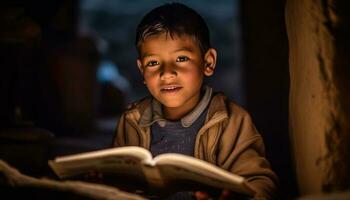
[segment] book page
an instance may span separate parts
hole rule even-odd
[[[94,151],[65,156],[58,157],[53,161],[49,161],[49,164],[51,167],[60,178],[67,178],[75,176],[93,171],[97,171],[105,173],[124,174],[128,174],[136,176],[143,176],[143,173],[141,167],[143,160],[147,160],[152,159],[150,152],[140,147],[135,147],[119,147],[108,149]]]
[[[185,188],[186,182],[193,184],[197,183],[201,185],[206,185],[211,186],[217,188],[223,188],[231,190],[242,194],[253,195],[253,191],[247,184],[244,177],[233,174],[212,164],[202,160],[192,157],[184,155],[178,154],[174,154],[170,153],[168,154],[164,154],[157,156],[154,160],[156,164],[159,169],[162,176],[165,180],[164,181],[169,183],[174,182],[181,183]]]

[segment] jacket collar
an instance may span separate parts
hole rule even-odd
[[[133,104],[126,113],[126,118],[136,123],[140,126],[147,126],[152,120],[152,110],[153,98],[151,97],[147,97]],[[209,104],[206,120],[207,121],[220,115],[224,115],[228,118],[228,112],[227,97],[222,93],[217,93],[212,95],[213,96]],[[155,119],[157,119],[156,116]]]

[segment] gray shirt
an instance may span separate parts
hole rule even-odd
[[[212,93],[212,89],[209,87],[205,87],[204,94],[200,101],[192,111],[181,119],[177,121],[168,121],[163,117],[160,103],[154,99],[152,105],[154,113],[154,119],[152,124],[151,122],[151,146],[150,150],[153,156],[165,153],[178,153],[193,156],[194,147],[196,136],[199,130],[204,124],[206,116],[208,109],[208,105],[210,101]]]
[[[194,152],[194,147],[197,134],[199,130],[204,124],[206,117],[208,109],[208,105],[211,99],[212,93],[212,89],[209,87],[205,87],[204,94],[200,101],[192,111],[181,119],[177,121],[171,121],[167,120],[163,117],[160,103],[157,100],[153,99],[152,107],[153,113],[153,119],[151,123],[151,146],[150,150],[153,156],[165,153],[178,153],[193,156]],[[166,198],[168,200],[172,200],[179,199],[183,200],[188,199],[192,199],[192,192],[178,192]]]

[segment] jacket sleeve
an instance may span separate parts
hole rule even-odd
[[[127,146],[142,146],[144,147],[146,145],[143,145],[141,136],[135,127],[138,126],[126,119],[130,119],[127,117],[131,115],[129,110],[121,115],[118,121],[117,126],[115,130],[115,135],[113,141],[113,146],[119,146],[117,147]]]
[[[219,152],[217,159],[219,165],[235,174],[237,174],[246,177],[249,184],[256,192],[254,199],[272,199],[276,191],[276,186],[278,179],[276,175],[272,170],[269,163],[265,157],[265,149],[262,137],[257,131],[248,113],[238,106],[233,106],[231,115],[227,125],[220,139]]]
[[[118,147],[125,146],[126,140],[125,122],[125,113],[123,113],[120,117],[117,123],[117,125],[114,132],[114,137],[112,146],[114,147]]]

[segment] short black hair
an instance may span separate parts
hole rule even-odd
[[[136,38],[135,43],[137,48],[139,49],[139,45],[149,36],[164,33],[168,33],[172,37],[175,35],[181,36],[182,34],[186,34],[194,37],[199,46],[202,53],[204,54],[211,47],[210,43],[210,39],[209,30],[207,25],[203,18],[194,10],[181,3],[168,3],[161,6],[155,8],[145,15],[139,24],[136,30]]]

